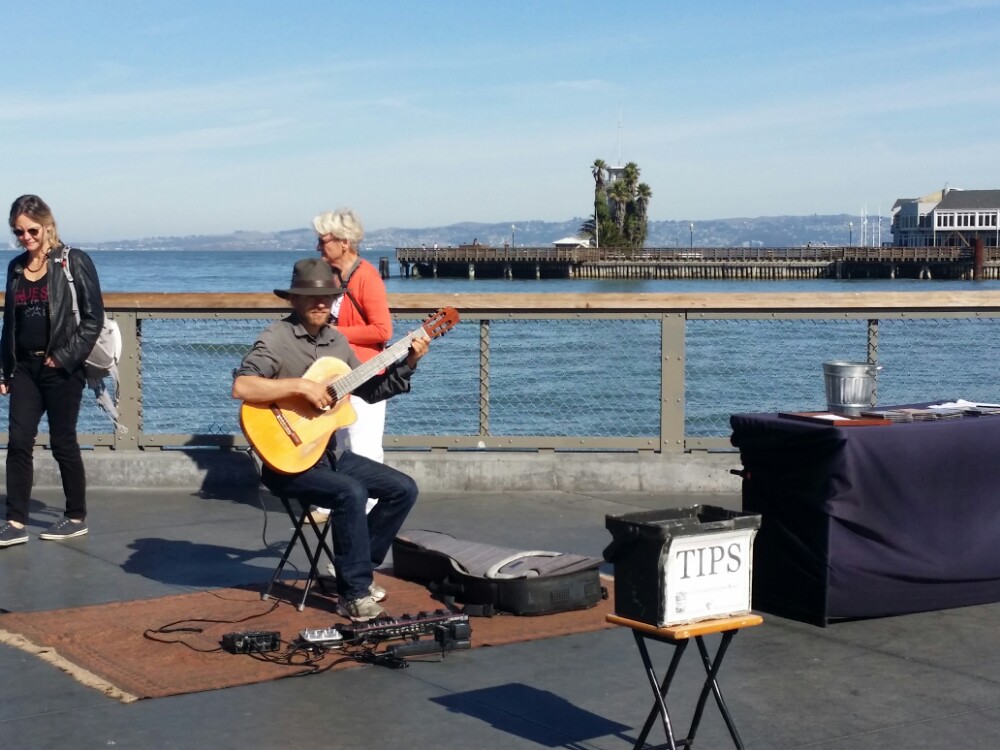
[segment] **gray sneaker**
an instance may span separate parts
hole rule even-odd
[[[29,537],[26,528],[18,528],[9,522],[4,522],[0,527],[0,547],[5,547],[25,543],[29,540]]]
[[[75,522],[65,517],[56,522],[43,532],[39,534],[39,538],[45,540],[61,540],[79,536],[86,534],[88,530],[85,522]]]
[[[385,615],[384,611],[378,604],[373,597],[369,595],[349,602],[344,606],[338,602],[337,609],[338,614],[347,617],[355,622],[366,622]]]

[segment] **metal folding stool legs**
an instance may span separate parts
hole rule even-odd
[[[631,628],[655,700],[634,746],[634,750],[646,747],[646,741],[658,715],[661,719],[667,740],[666,744],[656,745],[656,749],[676,750],[681,747],[690,748],[693,744],[709,695],[713,696],[736,748],[742,750],[744,746],[718,685],[718,675],[729,644],[740,629],[760,624],[763,620],[760,616],[752,614],[740,617],[733,617],[662,628],[614,615],[606,615],[607,622]],[[681,739],[676,738],[666,703],[666,698],[681,659],[691,639],[696,642],[706,674],[687,736]],[[672,658],[662,682],[658,683],[646,643],[647,639],[674,646]],[[721,633],[721,640],[714,657],[710,656],[703,636],[713,633]]]
[[[302,611],[314,582],[319,581],[321,588],[323,583],[318,574],[318,566],[324,552],[333,560],[333,554],[327,542],[332,522],[328,521],[322,524],[317,524],[311,515],[309,506],[303,502],[301,513],[297,514],[293,508],[291,497],[277,495],[294,526],[294,533],[279,562],[264,593],[260,597],[265,600],[269,599],[272,588],[279,579],[288,560],[297,544],[301,543],[309,562],[309,567],[301,600],[297,606],[298,611]],[[305,530],[307,526],[311,528],[316,538],[316,547],[312,547],[307,540]]]

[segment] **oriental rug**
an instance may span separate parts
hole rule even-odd
[[[262,585],[202,591],[147,600],[139,600],[59,610],[0,614],[0,643],[34,654],[70,674],[80,682],[123,702],[224,688],[361,665],[356,659],[334,650],[311,662],[309,653],[285,648],[305,629],[325,628],[348,622],[336,614],[334,599],[311,593],[305,609],[300,613],[292,603],[301,600],[300,583],[290,582],[272,592],[278,600],[261,600]],[[470,619],[473,647],[494,646],[606,629],[605,615],[612,611],[612,580],[602,576],[602,583],[609,591],[609,598],[586,610],[531,617],[500,616]],[[430,612],[442,607],[422,585],[378,573],[375,580],[390,594],[385,607],[392,616]],[[283,650],[266,654],[234,654],[220,648],[224,634],[251,631],[280,632]]]

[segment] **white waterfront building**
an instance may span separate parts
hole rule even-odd
[[[938,246],[961,247],[971,247],[978,237],[986,247],[1000,247],[1000,190],[966,190],[946,188],[925,196],[913,199],[898,199],[893,206],[891,232],[893,236],[893,246],[908,247]]]
[[[587,248],[591,246],[589,238],[576,236],[570,236],[557,240],[552,243],[555,248],[562,249]]]

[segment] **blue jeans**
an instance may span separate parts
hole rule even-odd
[[[296,475],[283,475],[264,467],[261,479],[272,493],[297,499],[302,505],[317,505],[330,508],[338,593],[346,602],[368,596],[374,568],[383,563],[395,537],[417,499],[418,490],[415,481],[404,473],[346,450],[338,460],[328,453],[311,469]],[[369,496],[380,501],[366,516],[366,506]]]
[[[59,467],[66,503],[65,516],[74,520],[84,520],[86,516],[86,477],[77,436],[77,424],[85,382],[82,369],[69,372],[61,368],[45,367],[40,356],[18,361],[10,383],[9,408],[9,433],[6,465],[7,519],[26,524],[33,483],[33,449],[43,413],[47,414],[52,454]]]

